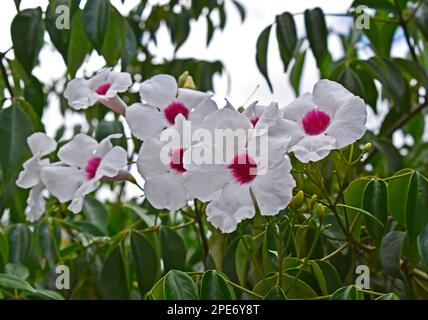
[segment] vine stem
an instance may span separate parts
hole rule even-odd
[[[349,244],[349,242],[346,242],[337,249],[326,256],[320,259],[323,260],[324,260],[324,261],[329,259],[333,257],[339,253],[346,248]]]
[[[409,49],[411,55],[413,60],[417,63],[418,63],[418,61],[416,53],[414,48],[412,44],[411,45],[410,36],[407,27],[407,22],[404,18],[401,11],[401,6],[399,2],[399,0],[395,0],[395,5],[397,10],[399,21],[399,23],[403,30],[407,45],[408,45]]]

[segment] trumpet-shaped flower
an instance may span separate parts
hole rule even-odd
[[[151,137],[159,137],[160,133],[166,128],[174,125],[178,115],[182,116],[187,120],[191,120],[193,127],[203,122],[204,118],[211,113],[217,110],[217,106],[214,101],[210,99],[210,95],[206,93],[190,89],[182,88],[178,88],[177,81],[172,76],[160,74],[153,77],[143,82],[140,89],[140,95],[143,103],[137,103],[126,109],[126,119],[130,127],[132,134],[141,140],[145,140]]]
[[[33,156],[23,164],[24,169],[20,173],[16,183],[20,188],[31,189],[27,201],[27,205],[26,216],[28,221],[33,222],[39,219],[45,210],[45,201],[43,194],[45,187],[40,178],[41,171],[43,167],[49,164],[49,160],[42,158],[52,152],[56,149],[57,145],[55,141],[44,133],[37,132],[31,135],[27,140],[30,149]]]
[[[72,200],[68,208],[72,212],[77,213],[81,211],[84,199],[86,195],[96,190],[99,187],[101,178],[114,178],[121,174],[121,170],[125,168],[127,164],[127,152],[121,147],[112,145],[110,139],[120,138],[121,134],[112,135],[106,138],[99,143],[95,139],[83,134],[78,134],[69,142],[60,148],[58,152],[58,156],[62,165],[52,166],[46,166],[42,168],[41,173],[42,180],[52,195],[58,198],[61,204]]]
[[[320,80],[315,86],[312,94],[308,93],[304,94],[282,110],[283,118],[287,120],[288,126],[288,134],[291,138],[290,149],[299,160],[306,163],[310,161],[319,161],[328,155],[331,150],[343,148],[345,146],[353,143],[362,137],[366,131],[365,124],[367,116],[366,105],[362,99],[352,94],[341,85],[335,82],[327,80]]]
[[[210,201],[206,209],[208,221],[225,233],[233,232],[241,221],[253,217],[255,213],[255,204],[257,204],[262,215],[274,215],[286,207],[292,197],[292,190],[296,184],[290,173],[291,167],[289,159],[285,157],[285,150],[288,142],[287,138],[266,140],[261,143],[259,137],[250,136],[242,143],[236,143],[232,153],[223,153],[224,148],[220,145],[203,142],[190,147],[184,152],[184,167],[186,171],[184,178],[184,183],[190,194],[203,201]],[[234,110],[223,109],[208,116],[204,124],[212,129],[219,128],[249,129],[250,124],[247,117]],[[211,164],[195,163],[194,154],[213,153],[216,162]],[[266,137],[270,138],[266,132]]]
[[[111,71],[110,69],[105,69],[89,79],[76,78],[69,82],[64,93],[64,95],[71,107],[77,110],[85,109],[99,102],[109,108],[113,111],[124,115],[126,106],[124,102],[119,98],[118,93],[125,92],[132,84],[132,80],[129,73]]]

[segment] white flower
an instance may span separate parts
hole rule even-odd
[[[308,93],[304,94],[282,110],[284,119],[288,120],[288,134],[292,139],[290,145],[290,149],[301,162],[318,161],[327,156],[331,150],[343,148],[345,146],[353,143],[362,137],[366,131],[365,124],[367,116],[366,106],[363,100],[349,92],[341,85],[335,82],[327,80],[321,80],[314,86],[313,94]]]
[[[121,138],[121,134],[110,135],[99,143],[94,139],[84,134],[78,134],[69,142],[60,148],[58,152],[58,156],[62,164],[61,166],[46,166],[42,168],[41,175],[42,180],[52,195],[58,198],[61,203],[72,201],[68,208],[72,212],[77,213],[81,211],[84,199],[86,195],[96,190],[99,187],[101,178],[113,178],[119,175],[121,171],[127,164],[127,152],[121,147],[117,146],[113,147],[111,139]]]
[[[187,171],[184,177],[184,183],[191,195],[203,201],[211,201],[208,205],[206,211],[208,221],[225,233],[233,232],[241,221],[253,217],[255,213],[255,201],[258,206],[262,215],[274,215],[287,206],[292,197],[292,190],[295,186],[295,182],[290,173],[291,167],[289,159],[285,157],[286,144],[290,141],[285,138],[268,140],[268,148],[262,150],[263,146],[258,143],[259,139],[250,135],[248,139],[242,143],[237,143],[233,154],[218,154],[223,148],[204,142],[195,145],[186,150],[184,154],[184,166]],[[205,120],[205,126],[212,128],[248,129],[250,125],[247,117],[234,110],[228,109],[222,109],[208,116]],[[215,153],[216,164],[194,164],[194,154],[203,153]],[[263,161],[263,157],[268,157],[268,161]]]
[[[285,138],[288,133],[288,123],[283,119],[281,119],[281,115],[277,103],[272,103],[268,106],[263,106],[258,104],[255,102],[248,106],[243,113],[250,121],[252,125],[255,130],[255,134],[260,134],[264,130],[268,130],[268,134],[270,138],[278,138],[280,139]]]
[[[175,211],[185,206],[190,199],[188,192],[183,183],[183,178],[186,174],[186,170],[183,165],[183,154],[188,147],[183,140],[162,141],[157,138],[149,138],[143,144],[140,150],[137,161],[137,167],[139,172],[145,180],[145,195],[148,201],[157,209],[165,209]],[[174,125],[163,132],[163,135],[168,136],[169,132],[174,130],[182,138],[184,125],[190,123],[184,117],[179,115]]]
[[[69,82],[64,93],[65,98],[67,99],[71,107],[77,110],[85,109],[99,102],[115,112],[125,115],[126,104],[119,98],[118,93],[125,92],[132,84],[132,80],[129,73],[111,71],[110,69],[104,69],[90,79],[76,78]]]
[[[151,137],[159,137],[161,131],[166,128],[174,125],[177,115],[182,115],[186,119],[192,121],[192,125],[196,126],[203,121],[207,115],[217,110],[217,105],[210,98],[209,94],[191,89],[179,88],[174,77],[161,74],[143,82],[140,89],[140,94],[143,104],[139,103],[133,105],[126,110],[126,119],[130,127],[132,134],[141,140],[145,140]]]
[[[45,210],[45,200],[42,194],[45,188],[40,178],[41,168],[49,164],[49,159],[42,159],[42,158],[55,150],[57,146],[56,142],[45,134],[43,133],[37,132],[28,137],[27,141],[33,156],[23,164],[24,169],[20,173],[16,184],[21,188],[27,189],[31,188],[27,202],[27,206],[26,216],[28,221],[33,222],[39,219]]]

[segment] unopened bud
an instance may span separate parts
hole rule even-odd
[[[316,207],[315,211],[319,219],[323,219],[325,215],[325,206],[323,204],[319,203],[318,203]]]
[[[178,87],[183,88],[185,85],[186,81],[189,76],[189,73],[190,72],[186,71],[184,73],[179,76],[178,81]]]
[[[317,199],[317,195],[315,193],[308,202],[308,207],[310,211],[313,207],[315,203],[316,204]]]
[[[365,153],[369,152],[372,148],[372,144],[370,143],[366,143],[363,147],[362,152]]]
[[[241,113],[243,113],[245,110],[246,109],[242,106],[238,108],[237,111]]]
[[[192,77],[193,76],[188,76],[184,84],[183,88],[189,89],[196,90],[196,86]]]
[[[292,199],[289,206],[292,208],[300,208],[302,206],[304,199],[304,195],[303,191],[299,191]]]

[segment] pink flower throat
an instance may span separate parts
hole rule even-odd
[[[179,102],[173,102],[167,106],[164,110],[164,115],[167,121],[172,125],[175,123],[175,119],[177,115],[182,114],[188,120],[189,110],[183,103]]]
[[[96,89],[96,93],[99,95],[103,95],[102,96],[106,95],[106,94],[111,87],[111,83],[106,82],[106,83],[103,84]]]
[[[169,166],[174,170],[179,173],[183,173],[187,171],[186,170],[184,167],[183,162],[183,158],[185,150],[184,148],[179,148],[171,151],[171,155],[170,162]]]
[[[98,168],[101,162],[102,158],[100,157],[94,156],[96,157],[92,157],[88,162],[85,168],[86,174],[87,179],[90,180],[94,178],[96,174]]]
[[[312,110],[307,113],[303,119],[302,122],[305,133],[309,135],[317,135],[322,133],[326,130],[330,123],[330,116],[326,113],[324,111],[318,110]]]
[[[242,154],[236,155],[228,166],[228,168],[232,174],[235,181],[240,184],[246,184],[251,182],[255,179],[256,175],[257,166],[252,158],[246,153]]]
[[[254,128],[257,124],[259,120],[259,117],[255,117],[250,120],[250,121],[253,125]]]

